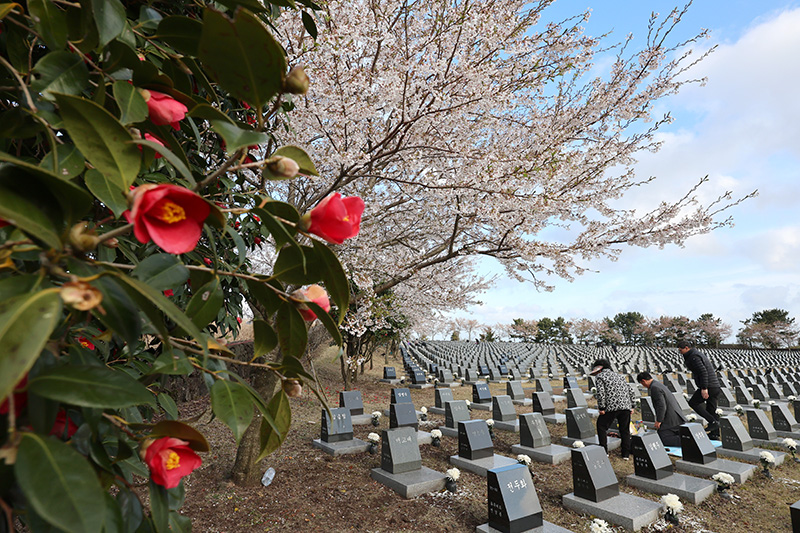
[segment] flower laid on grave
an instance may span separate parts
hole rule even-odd
[[[752,392],[753,390],[753,388],[751,387],[747,387],[747,391]]]
[[[573,448],[581,448],[585,447],[585,445],[581,440],[577,440],[572,444]]]
[[[523,454],[521,454],[517,456],[517,462],[524,465],[530,467],[532,463],[532,462],[531,458],[527,455]]]
[[[595,387],[591,387],[590,391],[592,394],[596,394],[597,390],[597,388]]]
[[[590,533],[611,533],[612,530],[607,522],[599,518],[594,518],[590,525]]]
[[[771,406],[776,404],[776,402],[772,400],[770,400],[769,399],[768,404]]]
[[[551,373],[549,373],[548,376],[549,378],[553,378],[553,374]]]
[[[432,441],[431,444],[435,447],[439,447],[441,442],[442,432],[438,429],[433,429],[431,432]]]
[[[683,395],[686,400],[687,398],[688,400],[689,396],[688,394],[684,392]]]
[[[452,468],[447,470],[446,471],[446,479],[445,486],[447,490],[454,493],[457,492],[457,482],[460,477],[460,470],[456,468]]]
[[[689,422],[694,422],[697,420],[697,416],[695,414],[691,413],[686,417]]]
[[[465,400],[468,410],[469,409],[471,405],[471,401],[467,400]]]
[[[743,408],[739,405],[738,404],[734,406],[734,409],[737,415],[741,416],[744,412]]]
[[[793,395],[789,395],[787,398],[788,401],[792,401],[796,400],[796,397]]]
[[[775,458],[773,454],[768,451],[764,450],[759,453],[759,460],[763,468],[762,472],[766,477],[771,479],[772,477],[769,468],[775,466]]]
[[[733,477],[729,474],[723,472],[719,472],[711,477],[717,484],[717,490],[721,496],[730,499],[731,497],[726,491],[731,488],[735,481]]]
[[[760,400],[756,399],[755,398],[752,402],[752,405],[756,408],[760,408],[760,404],[761,404]]]
[[[683,511],[683,506],[678,496],[674,494],[669,493],[661,497],[661,502],[665,507],[666,512],[665,519],[669,522],[676,525],[679,523],[678,515]]]
[[[373,411],[371,414],[371,421],[372,425],[376,427],[380,424],[380,420],[383,414],[379,411]]]
[[[724,412],[721,408],[717,408],[715,412],[716,415],[721,416],[725,413]]]
[[[370,454],[374,454],[380,441],[380,435],[371,431],[367,436],[367,440],[370,446],[368,450]]]
[[[788,449],[792,456],[794,462],[800,462],[796,456],[797,446],[797,442],[790,438],[783,438],[782,444]]]
[[[493,429],[495,423],[493,419],[487,419],[486,422],[489,432],[491,438],[493,439],[494,437],[494,433]]]
[[[427,421],[427,412],[428,412],[427,408],[423,406],[420,410],[421,413],[420,418],[421,421]]]

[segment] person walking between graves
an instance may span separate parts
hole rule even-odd
[[[693,376],[697,389],[687,403],[694,411],[708,422],[706,430],[711,440],[719,440],[719,422],[716,413],[718,397],[721,393],[721,387],[714,368],[707,356],[695,348],[687,340],[682,340],[677,343],[678,350],[682,355],[688,370],[692,371]]]
[[[628,460],[630,454],[631,444],[630,423],[635,399],[633,390],[627,384],[622,376],[612,371],[609,359],[599,359],[594,362],[591,375],[595,376],[596,397],[599,414],[597,422],[598,443],[607,451],[607,432],[611,425],[613,420],[617,420],[621,441],[621,455],[623,459]]]
[[[681,447],[679,427],[687,421],[677,401],[671,391],[662,383],[654,380],[650,372],[642,372],[637,375],[637,381],[643,386],[649,390],[649,394],[652,400],[655,419],[655,428],[664,446]]]

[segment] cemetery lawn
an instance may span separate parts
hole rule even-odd
[[[258,467],[261,474],[270,466],[277,472],[270,486],[238,487],[227,480],[235,459],[236,446],[230,431],[217,420],[211,420],[210,410],[194,425],[207,436],[212,451],[203,455],[203,466],[186,479],[187,497],[182,513],[192,518],[194,531],[207,533],[222,532],[324,531],[329,532],[475,532],[475,527],[488,521],[486,479],[463,470],[456,495],[445,491],[407,500],[369,477],[370,468],[380,467],[380,453],[339,456],[335,458],[311,447],[311,441],[320,435],[321,406],[314,396],[305,392],[302,398],[292,399],[292,427],[284,444]],[[698,506],[685,502],[680,525],[672,526],[662,519],[643,531],[708,532],[791,532],[789,505],[800,499],[800,465],[788,457],[784,465],[773,470],[773,481],[757,473],[748,483],[732,487],[733,500],[726,500],[715,494]],[[561,507],[561,496],[573,491],[570,461],[555,466],[533,463],[532,475],[546,520],[576,532],[588,532],[591,517],[578,515]],[[365,413],[388,408],[391,386],[377,381],[382,377],[382,358],[376,358],[375,368],[363,374],[353,388],[362,391]],[[337,407],[341,380],[338,362],[326,353],[315,362],[320,384],[332,407]],[[457,454],[457,439],[443,437],[441,447],[421,445],[422,465],[443,473],[449,468],[448,457]],[[656,501],[661,498],[626,485],[624,477],[633,472],[633,461],[623,461],[615,450],[610,457],[622,491]],[[511,446],[519,442],[519,434],[495,431],[495,453],[512,457]],[[433,388],[411,391],[416,408],[434,406]],[[382,417],[378,429],[370,425],[354,425],[354,437],[366,440],[368,433],[388,429],[388,417]],[[197,401],[180,405],[183,419],[199,415],[208,401]],[[444,417],[429,414],[429,422],[420,422],[420,429],[428,431],[444,424]],[[547,424],[554,444],[566,435],[566,425]],[[471,387],[453,388],[454,399],[471,399]],[[505,394],[505,384],[490,384],[492,395]],[[472,410],[472,418],[491,418],[490,412]],[[561,380],[552,380],[556,394],[560,393]],[[556,403],[557,412],[563,412],[567,402]],[[389,365],[402,369],[399,360],[390,360]],[[518,413],[530,412],[530,407],[517,406]],[[586,390],[585,379],[578,382]],[[594,400],[589,400],[590,407],[596,407]],[[642,418],[638,411],[632,418]]]

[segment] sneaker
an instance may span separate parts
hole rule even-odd
[[[705,431],[710,435],[718,435],[720,427],[719,423],[715,421],[711,423],[707,426]]]
[[[621,460],[628,461],[630,460],[630,457],[628,456],[626,456],[621,458],[623,459]]]

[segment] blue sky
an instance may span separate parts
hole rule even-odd
[[[706,87],[694,86],[658,104],[659,111],[670,111],[676,122],[661,130],[662,151],[641,157],[636,172],[641,177],[656,175],[658,179],[642,198],[631,197],[627,201],[647,203],[655,198],[680,196],[702,176],[709,175],[712,180],[700,197],[711,198],[731,189],[738,198],[758,188],[759,196],[731,210],[736,226],[691,239],[684,248],[626,248],[618,262],[598,261],[585,265],[598,272],[584,274],[572,283],[554,278],[549,280],[557,288],[552,292],[538,292],[530,285],[501,278],[493,289],[479,297],[483,303],[457,315],[474,318],[487,325],[510,323],[513,318],[539,319],[543,316],[598,319],[621,312],[638,311],[646,316],[683,315],[694,318],[709,311],[732,326],[735,334],[742,321],[761,309],[782,308],[800,320],[800,92],[800,1],[696,0],[681,23],[683,37],[695,34],[701,28],[711,29],[711,36],[702,46],[718,45],[718,49],[691,73],[696,77],[709,77]],[[617,41],[632,32],[637,43],[645,39],[649,12],[668,13],[676,4],[659,0],[559,0],[550,9],[554,19],[592,9],[592,17],[585,25],[587,35],[598,35],[611,29]],[[483,263],[486,273],[499,271],[489,260]]]

